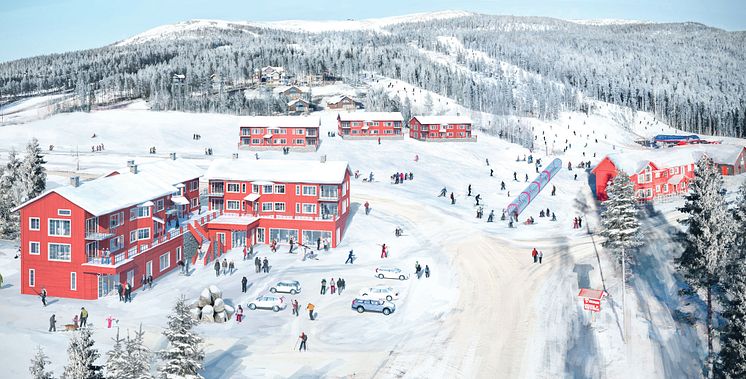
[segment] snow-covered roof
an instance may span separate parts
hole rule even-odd
[[[293,128],[297,127],[302,128],[314,128],[320,126],[320,116],[246,116],[240,118],[239,122],[241,127],[258,127],[281,128]]]
[[[326,102],[328,104],[335,104],[340,102],[345,99],[349,99],[350,100],[355,101],[351,96],[345,95],[337,95],[327,99]]]
[[[181,183],[201,177],[205,170],[198,167],[189,161],[181,158],[174,159],[176,160],[168,159],[160,160],[152,162],[139,163],[135,162],[138,168],[138,175],[149,175],[159,179],[169,184],[178,186]],[[129,168],[116,169],[115,171],[121,174],[129,172]]]
[[[464,116],[449,116],[412,116],[415,118],[422,124],[430,125],[437,124],[472,124],[472,120],[468,117]]]
[[[255,181],[262,181],[282,183],[304,183],[327,184],[339,184],[343,182],[346,173],[349,169],[347,161],[331,161],[323,162],[312,160],[296,160],[216,159],[210,166],[205,175],[208,180],[219,179],[226,180]]]
[[[385,121],[402,121],[403,119],[401,112],[349,112],[345,113],[340,113],[339,117],[341,121],[376,121],[380,120]]]
[[[296,99],[291,101],[286,105],[291,106],[292,106],[299,102],[301,102],[307,105],[309,105],[309,102],[303,99]]]
[[[698,145],[692,145],[678,146],[666,148],[642,150],[628,150],[624,152],[611,154],[607,156],[617,168],[622,170],[630,175],[638,173],[650,162],[660,169],[681,166],[694,163],[700,159],[704,154],[710,157],[715,163],[722,164],[734,164],[737,158],[743,150],[743,146],[735,145],[713,144],[702,144]]]
[[[275,88],[274,88],[273,92],[276,93],[281,93],[293,88],[296,88],[298,91],[303,92],[307,92],[307,89],[294,85],[289,85],[291,86],[279,86]]]

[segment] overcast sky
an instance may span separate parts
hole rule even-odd
[[[320,20],[329,19],[363,19],[441,10],[456,9],[489,14],[510,15],[545,16],[566,19],[586,19],[607,18],[640,20],[661,22],[694,21],[729,30],[746,30],[746,0],[426,0],[286,0],[278,1],[256,0],[213,0],[209,1],[183,0],[0,0],[0,61],[50,53],[98,47],[123,39],[156,26],[192,19],[221,19],[235,21],[258,21],[296,19]]]

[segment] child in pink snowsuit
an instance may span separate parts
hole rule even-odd
[[[333,278],[331,278],[330,290],[331,294],[334,294],[336,290],[335,282]]]

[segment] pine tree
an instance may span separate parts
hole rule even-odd
[[[115,343],[112,349],[107,353],[106,372],[106,378],[117,379],[123,379],[128,378],[128,369],[130,362],[127,357],[128,353],[125,347],[125,340],[119,337],[119,330],[114,339]]]
[[[46,189],[46,171],[43,165],[47,162],[44,159],[37,139],[33,138],[26,146],[26,155],[20,165],[20,180],[22,184],[23,194],[21,201],[22,202],[40,195]]]
[[[607,188],[609,199],[602,204],[606,207],[601,216],[603,229],[601,233],[607,238],[602,245],[609,249],[616,258],[617,262],[621,263],[622,257],[622,251],[624,251],[625,262],[628,266],[634,263],[632,252],[640,244],[639,233],[640,226],[633,184],[626,173],[620,171]]]
[[[726,203],[722,194],[722,177],[711,159],[704,157],[695,164],[694,176],[689,185],[689,192],[685,197],[685,205],[679,210],[689,216],[681,221],[688,228],[683,238],[684,251],[676,261],[679,270],[690,285],[695,289],[705,291],[707,312],[705,323],[707,331],[708,349],[706,376],[713,378],[715,356],[713,348],[714,331],[713,326],[714,311],[713,306],[713,293],[718,285],[723,280],[722,273],[724,271],[727,255],[733,239]]]
[[[192,318],[184,296],[178,298],[174,308],[174,312],[168,316],[168,327],[163,333],[169,342],[169,346],[160,352],[160,357],[164,361],[159,370],[161,378],[187,378],[192,379],[203,378],[199,373],[203,367],[204,352],[201,346],[202,342],[202,338],[196,334],[190,329],[198,323]]]
[[[135,338],[128,338],[125,344],[125,349],[128,354],[129,367],[128,372],[129,374],[127,378],[134,379],[151,379],[150,369],[151,353],[149,349],[144,344],[144,333],[141,325],[139,331],[135,333]]]
[[[40,345],[38,346],[35,354],[31,361],[31,366],[29,367],[29,371],[34,379],[53,379],[53,373],[46,370],[47,366],[50,362],[47,356],[44,352]]]
[[[717,366],[718,376],[725,378],[746,378],[746,259],[746,208],[746,181],[739,188],[739,200],[733,212],[733,216],[735,223],[735,239],[734,244],[726,271],[728,279],[724,285],[727,295],[722,316],[726,323],[721,335],[721,349]]]
[[[13,212],[12,209],[21,204],[22,197],[24,192],[20,180],[20,167],[21,163],[17,158],[15,150],[11,150],[8,155],[8,161],[5,166],[0,177],[0,233],[3,238],[12,239],[18,235],[20,224],[20,217],[19,212]]]
[[[64,369],[62,379],[103,379],[102,370],[101,366],[97,366],[95,362],[99,357],[99,353],[94,347],[94,341],[92,338],[92,332],[91,328],[83,328],[72,335],[68,349],[68,364]]]

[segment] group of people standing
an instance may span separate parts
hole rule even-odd
[[[222,267],[222,274],[225,275],[231,274],[232,275],[235,269],[235,264],[232,258],[229,262],[225,257],[222,262],[218,259],[215,260],[214,269],[216,273],[216,277],[220,276]]]
[[[337,293],[341,295],[343,290],[345,289],[346,283],[344,279],[338,278],[336,282],[332,277],[328,283],[325,278],[321,280],[321,285],[320,294],[323,295],[327,294],[329,291],[329,294],[333,294]],[[327,282],[328,284],[328,291],[327,290]]]

